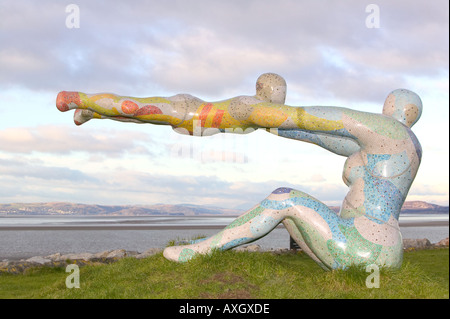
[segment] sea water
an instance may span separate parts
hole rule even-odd
[[[197,236],[211,236],[234,220],[236,216],[210,216],[204,217],[192,216],[59,216],[0,216],[0,260],[28,258],[34,256],[46,256],[58,252],[62,254],[87,252],[94,253],[110,250],[119,249],[142,252],[150,248],[164,248],[172,240],[184,240],[193,238]],[[422,215],[412,214],[409,216],[405,215],[400,218],[400,224],[403,238],[427,238],[433,243],[449,236],[448,214],[426,214]],[[278,227],[266,236],[254,242],[264,249],[289,248],[291,238],[284,227]],[[434,226],[423,226],[425,222],[435,222]],[[403,228],[402,223],[409,225]],[[447,225],[437,225],[443,223]]]

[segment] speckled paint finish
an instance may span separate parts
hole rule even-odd
[[[215,235],[188,245],[168,247],[164,251],[164,256],[172,261],[185,262],[200,254],[207,254],[215,249],[224,250],[254,241],[266,235],[280,223],[284,224],[289,233],[303,250],[324,269],[344,269],[351,265],[375,265],[389,267],[399,267],[402,263],[402,239],[398,223],[399,213],[419,167],[422,154],[420,143],[410,128],[416,123],[422,113],[422,103],[418,95],[408,90],[398,89],[388,94],[380,115],[341,107],[315,106],[302,107],[285,105],[286,83],[282,77],[273,73],[265,73],[257,79],[255,96],[240,96],[219,102],[207,102],[187,94],[181,94],[170,97],[133,98],[108,94],[87,94],[79,92],[59,92],[57,99],[57,108],[61,111],[75,110],[74,121],[78,126],[93,118],[132,122],[170,125],[177,133],[204,136],[220,133],[249,133],[259,128],[264,128],[270,133],[282,137],[314,144],[335,154],[347,157],[343,171],[343,181],[348,187],[348,194],[344,199],[338,215],[320,201],[305,193],[289,188],[278,188],[258,204]]]

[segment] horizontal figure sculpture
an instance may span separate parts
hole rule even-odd
[[[342,107],[318,106],[298,107],[285,105],[286,83],[282,77],[271,72],[258,77],[255,96],[241,96],[218,102],[207,102],[187,94],[181,94],[170,97],[135,98],[110,94],[86,94],[78,92],[59,92],[56,105],[61,112],[75,109],[74,120],[79,125],[94,117],[133,122],[170,125],[178,133],[204,136],[222,132],[245,133],[261,128],[279,136],[315,144],[333,153],[347,157],[343,171],[343,179],[348,188],[348,194],[344,198],[339,215],[317,199],[301,191],[289,188],[278,188],[262,201],[215,235],[186,245],[167,247],[164,251],[164,256],[171,261],[184,262],[199,254],[208,254],[216,249],[225,250],[254,241],[266,235],[280,223],[284,224],[290,235],[303,250],[324,269],[344,269],[351,265],[375,265],[389,267],[400,267],[403,259],[403,246],[398,220],[400,211],[420,164],[422,152],[419,142],[411,129],[422,113],[422,102],[418,95],[406,89],[394,90],[387,96],[381,114],[369,113]]]

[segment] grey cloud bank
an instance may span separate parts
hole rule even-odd
[[[148,135],[130,130],[124,130],[120,131],[111,129],[97,129],[81,130],[74,127],[67,127],[60,125],[47,126],[27,127],[17,127],[0,130],[0,140],[1,150],[10,153],[30,153],[34,152],[60,154],[67,154],[77,152],[85,152],[93,154],[101,154],[109,156],[117,157],[126,153],[150,155],[150,150],[143,145],[152,143],[152,138]]]
[[[77,1],[80,11],[80,28],[70,29],[65,26],[66,4],[54,1],[39,1],[4,2],[2,6],[3,18],[0,36],[2,47],[0,51],[0,83],[6,87],[18,85],[38,90],[58,90],[62,88],[84,91],[113,91],[123,94],[147,94],[185,91],[208,96],[227,95],[229,90],[237,91],[264,71],[273,71],[284,75],[294,87],[298,87],[305,93],[326,95],[330,94],[340,99],[377,100],[384,97],[392,88],[406,83],[406,76],[432,76],[440,73],[448,64],[448,1],[379,1],[381,25],[378,29],[366,28],[366,4],[359,1],[260,1],[134,1],[130,4],[116,1]]]

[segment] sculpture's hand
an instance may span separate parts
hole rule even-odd
[[[73,109],[82,108],[82,105],[79,93],[77,92],[69,92],[63,91],[58,93],[56,103],[57,108],[62,112],[65,112]]]
[[[185,112],[184,107],[179,107],[173,97],[169,98],[154,97],[150,98],[135,98],[110,94],[87,94],[80,92],[72,92],[62,91],[57,95],[56,105],[59,110],[63,112],[76,109],[74,117],[75,122],[78,126],[92,118],[104,118],[130,122],[160,124],[167,124],[175,126],[184,120]]]

